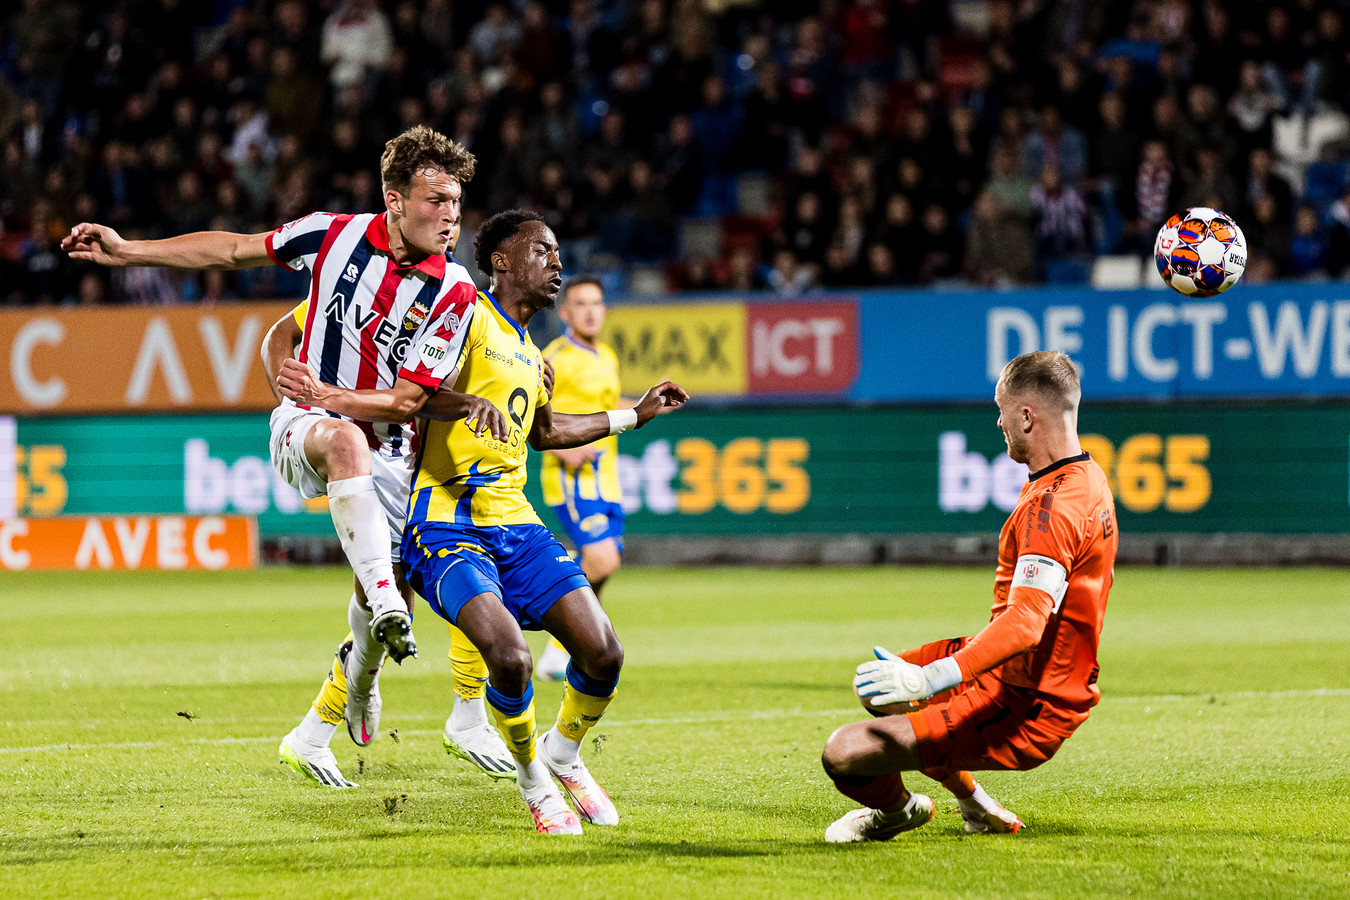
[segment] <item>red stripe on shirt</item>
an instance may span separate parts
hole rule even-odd
[[[374,298],[371,310],[375,315],[371,325],[362,331],[361,339],[360,362],[355,385],[357,390],[372,389],[377,385],[381,361],[380,352],[374,340],[374,331],[384,323],[393,307],[397,291],[403,280],[398,267],[392,258],[385,257],[386,269]],[[372,449],[378,449],[380,441],[375,437],[371,423],[357,422],[365,433]]]
[[[311,273],[310,301],[303,332],[298,361],[305,364],[308,359],[309,342],[312,331],[312,326],[318,305],[318,293],[324,264],[332,245],[345,226],[354,217],[349,214],[335,215],[326,233],[315,260]]]
[[[441,330],[436,332],[436,336],[443,337],[449,340],[467,325],[466,313],[473,307],[477,299],[477,291],[475,286],[468,282],[457,282],[437,304],[429,318],[433,322],[438,322],[447,311],[452,311],[459,319],[458,329],[448,332]],[[433,378],[433,368],[425,364],[419,356],[410,367],[406,363],[397,376],[435,390],[440,386],[439,380]]]

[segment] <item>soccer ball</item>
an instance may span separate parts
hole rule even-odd
[[[1165,284],[1183,295],[1198,297],[1210,297],[1226,291],[1238,281],[1245,269],[1247,254],[1245,239],[1241,230],[1230,216],[1208,207],[1193,207],[1180,214],[1173,215],[1160,229],[1155,240],[1155,262]]]

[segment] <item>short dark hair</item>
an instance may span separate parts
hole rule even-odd
[[[544,222],[543,217],[534,211],[523,209],[512,209],[495,214],[483,222],[475,239],[474,259],[478,269],[486,275],[491,276],[494,271],[491,261],[491,254],[497,250],[501,244],[518,233],[524,223],[532,221]]]
[[[415,174],[429,168],[439,169],[463,185],[473,178],[477,159],[463,145],[424,125],[416,125],[386,143],[380,161],[382,189],[407,193]]]
[[[1030,393],[1058,405],[1062,410],[1076,409],[1081,399],[1081,389],[1078,371],[1068,356],[1064,352],[1044,350],[1022,354],[1011,361],[1003,368],[1002,377],[1006,390],[1011,397],[1020,397]]]
[[[582,274],[567,280],[563,285],[561,292],[564,303],[573,288],[591,284],[601,291],[602,297],[604,292],[604,286],[598,277],[590,274]]]

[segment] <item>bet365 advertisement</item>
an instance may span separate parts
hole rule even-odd
[[[996,531],[1016,500],[1026,470],[1006,457],[991,403],[987,407],[686,409],[619,438],[630,535],[737,535],[962,532]],[[1339,405],[1197,407],[1140,405],[1085,406],[1080,423],[1085,446],[1110,474],[1122,528],[1137,531],[1316,533],[1350,533],[1350,407]],[[54,516],[119,516],[256,517],[259,536],[330,534],[332,525],[322,500],[305,502],[276,476],[266,458],[266,417],[251,415],[10,419],[0,438],[11,444],[0,457],[14,465],[11,494],[0,494],[0,519],[36,520]],[[537,454],[532,454],[529,494],[548,524],[553,517],[540,503]]]

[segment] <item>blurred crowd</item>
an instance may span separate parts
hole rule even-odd
[[[1187,205],[1209,205],[1232,213],[1248,236],[1250,279],[1340,277],[1350,268],[1350,202],[1346,174],[1350,69],[1346,3],[1335,0],[324,0],[20,0],[0,16],[0,304],[209,301],[222,298],[299,296],[305,278],[274,268],[233,274],[101,269],[68,261],[56,244],[75,221],[102,221],[129,237],[160,237],[198,229],[261,232],[311,211],[360,212],[383,209],[377,159],[385,139],[424,122],[467,144],[480,161],[467,193],[462,258],[485,214],[517,205],[541,210],[566,247],[568,268],[599,271],[610,286],[684,291],[777,291],[917,285],[1083,283],[1102,254],[1149,255],[1158,224]]]

